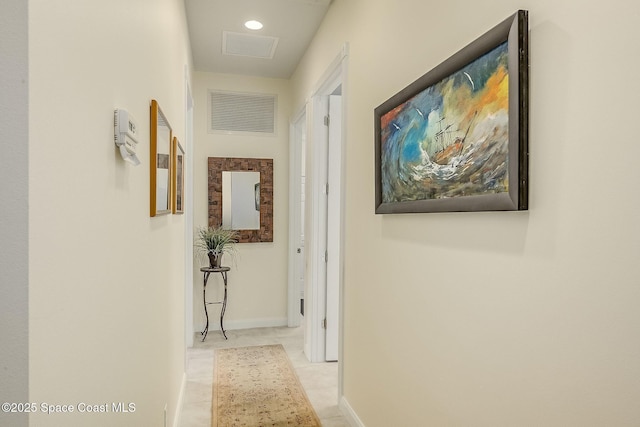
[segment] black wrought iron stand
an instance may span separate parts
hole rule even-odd
[[[203,336],[202,341],[204,341],[207,335],[209,327],[209,318],[207,309],[207,305],[214,304],[220,304],[222,305],[220,317],[220,326],[223,336],[227,339],[226,333],[223,324],[224,315],[226,310],[227,298],[227,273],[231,268],[222,266],[214,268],[208,267],[203,267],[199,270],[204,273],[203,301],[206,319],[206,325],[204,329],[201,333]],[[222,275],[224,286],[224,293],[222,301],[206,302],[206,288],[209,277],[211,273],[216,273],[216,272]]]

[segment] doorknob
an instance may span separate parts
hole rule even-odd
[[[301,248],[297,248],[297,253],[301,253]]]

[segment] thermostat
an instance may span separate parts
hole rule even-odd
[[[140,164],[140,162],[136,154],[136,148],[138,141],[138,131],[136,121],[126,110],[116,109],[114,113],[114,138],[115,144],[119,147],[122,158],[126,161],[136,166]]]

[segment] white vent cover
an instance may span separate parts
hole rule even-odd
[[[272,59],[274,55],[279,39],[274,37],[264,36],[223,31],[223,46],[222,50],[223,54],[266,59]]]
[[[210,119],[209,131],[236,132],[246,132],[275,135],[277,96],[273,94],[259,94],[215,91],[209,91]]]

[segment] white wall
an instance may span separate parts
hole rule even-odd
[[[208,224],[208,198],[207,157],[231,157],[272,158],[274,162],[274,199],[273,203],[274,223],[273,242],[239,244],[235,263],[224,257],[222,263],[233,268],[228,274],[229,297],[225,319],[225,329],[270,326],[282,326],[287,324],[288,179],[288,120],[291,114],[289,80],[196,72],[194,76],[194,178],[194,223],[197,228]],[[277,94],[277,135],[273,136],[209,133],[207,127],[208,93],[210,89],[237,92]],[[204,327],[204,312],[202,304],[202,274],[198,269],[209,262],[196,260],[194,268],[194,327],[197,332]],[[210,277],[207,289],[208,300],[216,300],[216,292],[221,290],[221,277]],[[218,308],[211,305],[210,316],[210,329],[219,329]]]
[[[640,13],[638,2],[623,0],[588,7],[580,2],[498,0],[489,4],[457,0],[435,3],[416,0],[334,0],[324,22],[292,80],[294,105],[300,105],[345,41],[350,47],[347,87],[346,217],[344,307],[344,397],[366,426],[505,426],[524,425],[569,426],[639,425],[640,418],[640,310],[636,307],[640,297],[640,226],[637,219],[640,145],[635,138],[640,84],[635,74],[640,62],[632,47],[640,37],[636,22]],[[374,153],[373,110],[378,105],[520,8],[530,10],[531,69],[530,132],[530,208],[528,212],[383,215],[374,215]]]
[[[28,97],[27,6],[24,1],[0,2],[0,94],[0,128],[4,134],[0,144],[2,152],[0,156],[0,243],[0,343],[0,402],[28,402],[28,205],[27,201],[28,191]],[[0,413],[0,425],[25,426],[29,423],[27,414]]]
[[[191,64],[183,2],[179,0],[108,1],[102,2],[30,0],[29,9],[29,402],[57,404],[110,404],[114,402],[135,403],[135,413],[124,414],[114,413],[32,414],[30,424],[41,426],[82,426],[163,425],[165,404],[169,424],[173,423],[184,371],[184,216],[173,215],[149,218],[149,108],[151,99],[157,99],[180,141],[185,139],[185,67]],[[126,108],[138,121],[140,166],[134,167],[122,161],[113,141],[113,109]]]

